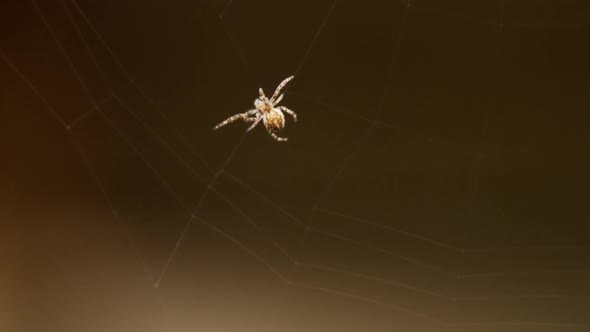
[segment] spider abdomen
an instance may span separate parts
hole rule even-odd
[[[274,110],[266,114],[265,119],[265,124],[269,129],[274,131],[278,131],[284,128],[285,124],[285,122],[284,115],[279,112],[279,111]]]

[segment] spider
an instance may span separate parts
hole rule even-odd
[[[284,106],[277,106],[284,96],[281,92],[288,82],[292,80],[295,76],[290,76],[282,81],[278,86],[270,100],[266,97],[262,88],[259,88],[259,96],[254,102],[255,109],[250,110],[246,112],[234,115],[228,118],[213,128],[214,130],[241,119],[246,122],[253,122],[247,130],[250,131],[262,120],[267,131],[276,141],[283,142],[289,140],[286,138],[280,137],[274,134],[284,128],[285,124],[285,117],[283,112],[287,113],[293,117],[294,121],[297,121],[297,114]]]

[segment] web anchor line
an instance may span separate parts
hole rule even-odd
[[[189,218],[185,223],[184,227],[175,244],[173,249],[169,255],[154,285],[155,288],[158,288],[166,273],[172,261],[191,226],[194,219],[197,219],[202,222],[202,218],[198,218],[198,213],[207,196],[217,180],[231,161],[248,135],[247,130],[241,137],[217,172],[213,176],[200,197],[199,200],[193,209]]]
[[[20,70],[8,57],[3,49],[0,46],[0,57],[28,88],[33,92],[54,118],[61,126],[64,130],[73,149],[78,152],[79,157],[103,198],[113,218],[117,224],[121,225],[121,219],[119,213],[100,178],[88,159],[82,146],[75,138],[70,126],[61,115],[49,102],[38,89]],[[125,232],[124,236],[130,248],[138,258],[141,265],[149,280],[153,280],[150,268],[141,254],[133,238],[129,233]]]
[[[375,127],[379,124],[380,116],[383,109],[386,95],[389,88],[389,82],[386,82],[379,104],[377,113],[374,120],[370,124],[365,132],[361,137],[350,153],[345,157],[343,161],[337,169],[332,177],[319,195],[312,206],[310,220],[310,225],[312,224],[313,216],[319,207],[320,202],[323,197],[331,188],[348,163],[353,159],[355,154],[370,136]],[[404,6],[396,38],[395,39],[395,47],[388,68],[386,75],[390,78],[397,59],[398,54],[401,44],[406,23],[406,18],[411,5],[410,1],[408,0]],[[300,248],[304,248],[304,240],[308,237],[307,232],[312,228],[306,228],[304,233],[300,240]]]

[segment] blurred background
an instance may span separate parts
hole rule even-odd
[[[588,191],[590,184],[590,95],[588,91],[590,2],[567,0],[418,0],[408,1],[292,0],[177,0],[173,1],[5,0],[0,4],[0,98],[2,159],[0,169],[0,331],[142,331],[590,331],[590,237]],[[212,127],[231,115],[251,109],[260,86],[270,95],[280,81],[295,74],[282,103],[300,116],[296,124],[287,116],[286,143],[274,142],[261,126],[244,136],[247,124],[238,122],[212,132]]]

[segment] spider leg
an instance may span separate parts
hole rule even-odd
[[[270,100],[273,102],[279,97],[280,92],[283,90],[287,83],[293,79],[294,77],[295,76],[290,76],[282,81],[277,87],[273,95]]]
[[[283,138],[278,136],[271,131],[269,130],[267,130],[270,135],[277,141],[281,142],[285,142],[289,139],[286,138]]]
[[[284,142],[288,140],[287,138],[280,137],[275,134],[272,130],[267,127],[266,128],[266,129],[270,136],[277,141],[282,142]]]
[[[258,113],[258,109],[254,109],[250,110],[244,113],[248,116],[256,115]]]
[[[248,117],[249,116],[256,113],[258,111],[256,110],[251,110],[249,111],[244,113],[240,113],[232,116],[228,118],[214,127],[213,130],[219,129],[220,128],[228,124],[236,121],[241,119],[247,121]]]
[[[274,101],[273,102],[273,106],[274,106],[278,105],[283,98],[284,96],[284,94],[282,94]]]
[[[247,132],[251,131],[262,119],[262,115],[261,117],[255,118],[248,118],[247,121],[249,122],[253,122],[253,123],[247,130]]]
[[[283,106],[279,106],[280,109],[285,112],[292,116],[295,122],[297,121],[297,117],[296,113],[289,109]]]
[[[263,89],[261,88],[259,88],[259,92],[260,98],[261,100],[267,103],[271,103],[272,104],[268,98],[264,93]]]

